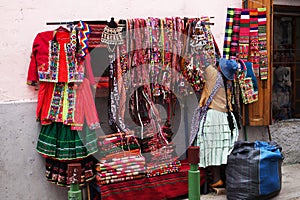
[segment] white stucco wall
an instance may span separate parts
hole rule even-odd
[[[0,0],[0,17],[1,21],[0,32],[1,37],[0,44],[0,148],[0,199],[40,200],[45,199],[67,199],[67,189],[58,187],[47,182],[44,173],[44,160],[35,150],[37,140],[40,128],[39,124],[35,120],[36,96],[38,92],[26,84],[27,72],[33,39],[38,32],[55,29],[57,26],[47,26],[45,22],[56,21],[93,20],[110,20],[110,16],[119,19],[142,17],[171,17],[175,16],[186,17],[214,16],[212,30],[221,51],[222,52],[227,7],[241,7],[242,0],[170,0],[166,1],[158,0],[145,1],[137,0],[100,1],[94,0],[85,1],[67,0],[46,0],[42,1],[34,0]],[[299,145],[291,145],[291,143],[299,144],[299,121],[297,124],[281,123],[271,126],[271,132],[273,139],[279,142],[284,149],[287,163],[299,162],[299,152]],[[247,127],[248,140],[268,140],[267,132],[264,127]],[[283,4],[287,2],[296,3],[300,0],[275,0],[276,4]],[[288,126],[288,134],[281,134],[287,131],[286,126]],[[241,133],[241,140],[245,134]],[[285,138],[292,138],[290,141]]]
[[[117,19],[123,19],[139,17],[170,17],[174,16],[187,17],[214,16],[213,22],[216,24],[211,28],[221,49],[222,47],[225,27],[226,13],[227,7],[241,7],[241,0],[232,0],[228,1],[212,0],[208,1],[204,0],[174,0],[170,1],[154,0],[149,1],[133,0],[110,0],[102,1],[92,0],[86,1],[72,0],[48,0],[44,1],[32,0],[0,0],[0,16],[1,22],[0,31],[1,35],[0,48],[0,53],[1,57],[0,62],[0,102],[17,101],[28,101],[35,100],[37,92],[25,84],[26,82],[27,72],[32,43],[36,34],[42,31],[55,29],[58,26],[47,26],[45,22],[56,21],[93,20],[110,20],[111,16]]]
[[[1,21],[0,32],[1,36],[0,45],[0,132],[0,199],[6,200],[15,199],[26,200],[57,199],[67,199],[67,188],[61,188],[46,181],[45,172],[44,160],[35,150],[37,140],[40,128],[39,123],[35,121],[35,113],[37,93],[32,87],[26,85],[27,72],[30,58],[32,43],[37,33],[43,31],[55,29],[58,26],[47,26],[45,22],[56,21],[93,20],[108,20],[112,17],[125,19],[139,17],[172,17],[176,16],[183,17],[199,17],[205,15],[210,16],[214,16],[212,31],[221,49],[222,49],[226,17],[226,11],[227,7],[241,7],[241,0],[232,0],[228,1],[212,0],[208,1],[204,0],[172,0],[167,1],[157,0],[146,1],[136,0],[113,1],[109,0],[103,1],[91,0],[87,1],[65,0],[45,0],[41,1],[35,0],[0,0],[0,17]]]

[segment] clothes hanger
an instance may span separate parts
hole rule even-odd
[[[114,21],[114,17],[111,17],[111,20],[108,24],[109,27],[112,28],[117,28],[118,26],[118,24]]]
[[[68,30],[65,26],[64,28],[61,24],[56,30],[55,28],[55,31],[60,32],[70,32],[70,30]],[[73,26],[72,24],[71,24],[67,24],[67,27],[71,28],[71,31]]]

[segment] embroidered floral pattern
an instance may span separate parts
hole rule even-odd
[[[68,71],[68,82],[82,82],[84,78],[84,69],[83,64],[82,62],[78,62],[75,58],[75,51],[74,51],[71,43],[69,43],[65,45],[65,48],[66,56]]]
[[[76,92],[73,88],[73,84],[61,83],[56,83],[55,86],[52,97],[47,119],[48,119],[54,122],[62,122],[65,124],[70,125],[75,122],[74,121],[75,101],[76,96]]]
[[[64,124],[68,124],[69,125],[73,123],[74,123],[74,118],[75,106],[76,90],[73,89],[73,84],[69,84],[65,86],[65,93],[64,98],[66,102],[65,101],[64,106],[67,106],[64,109],[64,115],[63,119]]]
[[[62,104],[63,102],[63,97],[62,99],[64,92],[64,84],[62,83],[57,83],[59,84],[55,84],[55,86],[52,97],[50,107],[47,118],[52,121],[58,121],[59,115],[59,114],[61,111]]]
[[[50,82],[58,82],[58,78],[59,56],[60,46],[58,42],[54,41],[50,41],[49,44],[49,67],[45,66],[45,64],[38,66],[38,69],[39,81]]]

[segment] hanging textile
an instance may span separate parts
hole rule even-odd
[[[260,69],[259,74],[260,72],[260,77],[262,80],[266,80],[268,77],[268,67],[267,48],[267,37],[266,30],[267,32],[266,25],[266,8],[258,8],[258,38],[260,58],[259,66],[260,64]]]
[[[256,76],[259,76],[259,59],[260,57],[258,43],[258,13],[257,9],[251,9],[249,10],[250,14],[250,33],[249,37],[250,43],[250,48],[249,61],[253,63],[253,69]]]
[[[226,25],[225,32],[224,42],[223,53],[223,58],[229,59],[230,53],[230,46],[232,39],[233,28],[234,14],[234,8],[228,8],[227,11]]]
[[[238,58],[244,60],[242,61],[246,61],[248,60],[249,44],[250,26],[250,21],[249,10],[247,9],[243,9],[241,12],[240,29],[239,37],[240,39],[238,55]]]
[[[241,9],[239,8],[234,8],[233,25],[232,39],[230,45],[230,49],[229,58],[232,59],[236,59],[237,57],[238,47],[239,37],[240,25]]]
[[[223,57],[227,59],[240,59],[246,62],[252,62],[253,66],[253,70],[256,77],[260,77],[261,80],[266,80],[268,76],[268,64],[267,51],[266,18],[266,8],[243,9],[239,8],[227,8],[227,16],[226,23],[224,40]]]
[[[38,100],[36,112],[36,119],[39,120],[42,126],[39,134],[36,151],[46,158],[46,176],[48,180],[59,185],[65,186],[71,184],[67,179],[66,171],[68,164],[78,162],[82,164],[83,176],[79,182],[82,184],[94,178],[94,174],[92,169],[95,162],[91,160],[91,156],[98,151],[97,146],[96,129],[100,128],[100,125],[91,90],[91,83],[94,84],[94,80],[90,63],[90,59],[86,44],[89,30],[88,25],[81,21],[78,26],[71,26],[71,31],[61,26],[55,30],[38,33],[33,43],[32,53],[28,71],[27,82],[30,85],[39,85]]]
[[[123,44],[122,32],[122,28],[117,25],[113,17],[108,25],[104,29],[101,35],[101,42],[105,44],[108,50],[109,54],[109,82],[110,95],[108,101],[109,124],[112,130],[116,132],[126,131],[126,128],[122,118],[119,114],[120,114],[120,95],[123,88],[122,82],[123,81],[119,80],[122,73],[120,66],[119,49],[119,45]],[[117,50],[117,56],[115,55]]]
[[[110,87],[109,106],[109,117],[111,128],[116,132],[133,132],[135,136],[139,138],[140,149],[142,154],[145,158],[145,176],[149,177],[167,174],[177,172],[180,168],[180,164],[175,150],[176,146],[172,142],[172,138],[173,134],[171,124],[176,104],[176,98],[183,97],[196,92],[201,93],[203,81],[201,72],[201,68],[207,65],[215,65],[216,61],[214,39],[208,24],[209,20],[208,16],[198,19],[166,18],[154,18],[150,17],[146,19],[139,18],[126,20],[123,24],[118,23],[115,28],[123,26],[123,31],[118,31],[120,36],[109,38],[119,40],[121,33],[123,37],[123,43],[108,41],[107,36],[102,33],[101,44],[116,44],[115,48],[110,45],[109,52]],[[103,174],[98,177],[101,184],[107,184],[127,179],[125,173],[116,179],[109,179],[110,174],[117,178],[119,176],[112,171],[111,173]],[[124,123],[124,111],[121,107],[125,105],[129,105],[129,115],[134,123],[128,125]],[[156,104],[159,104],[167,108],[167,120],[163,122]],[[102,152],[106,154],[121,148],[114,148],[110,149],[106,148]],[[140,174],[136,176],[127,177],[130,179],[140,178]],[[126,28],[122,25],[126,24]]]

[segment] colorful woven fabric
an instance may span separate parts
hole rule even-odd
[[[227,10],[227,14],[226,25],[224,41],[223,52],[223,58],[229,59],[230,53],[230,46],[232,39],[233,28],[234,14],[234,8],[228,8]]]
[[[100,47],[104,47],[107,46],[103,43],[101,43],[101,39],[100,35],[101,36],[104,29],[107,25],[108,24],[89,24],[90,30],[90,34],[88,42],[88,47],[91,48]]]
[[[82,53],[81,57],[84,58],[88,52],[88,38],[90,34],[90,29],[89,25],[82,21],[80,21],[78,25],[77,26],[77,27],[79,31],[78,38],[79,36],[79,42],[81,46]]]
[[[236,59],[238,50],[239,34],[240,29],[240,25],[241,9],[239,8],[234,8],[233,26],[232,39],[230,45],[230,51],[229,55],[230,59]]]
[[[98,182],[102,185],[113,183],[130,180],[145,177],[145,159],[144,157],[139,155],[140,156],[124,156],[120,158],[115,158],[117,157],[112,158],[109,160],[100,160],[100,162],[96,164],[97,178],[96,178]]]
[[[258,90],[255,90],[254,87],[255,78],[256,78],[253,74],[253,78],[252,80],[251,73],[253,68],[251,64],[252,63],[246,62],[249,68],[249,72],[250,72],[249,76],[246,76],[247,71],[247,66],[241,60],[241,69],[239,69],[237,79],[238,77],[238,81],[240,88],[241,92],[241,96],[244,104],[247,104],[252,103],[258,101]]]
[[[253,64],[253,67],[254,73],[257,77],[259,74],[259,60],[260,58],[258,46],[258,13],[257,9],[250,9],[250,48],[249,62],[250,60]]]
[[[250,18],[249,11],[248,9],[244,9],[241,11],[240,30],[239,38],[240,44],[239,42],[238,58],[243,60],[246,61],[248,60],[249,47],[249,43],[250,25]]]
[[[262,80],[266,80],[268,77],[268,67],[267,48],[267,39],[266,16],[266,8],[258,8],[258,41],[259,45],[260,61],[259,63],[260,67],[259,71],[260,79]]]

